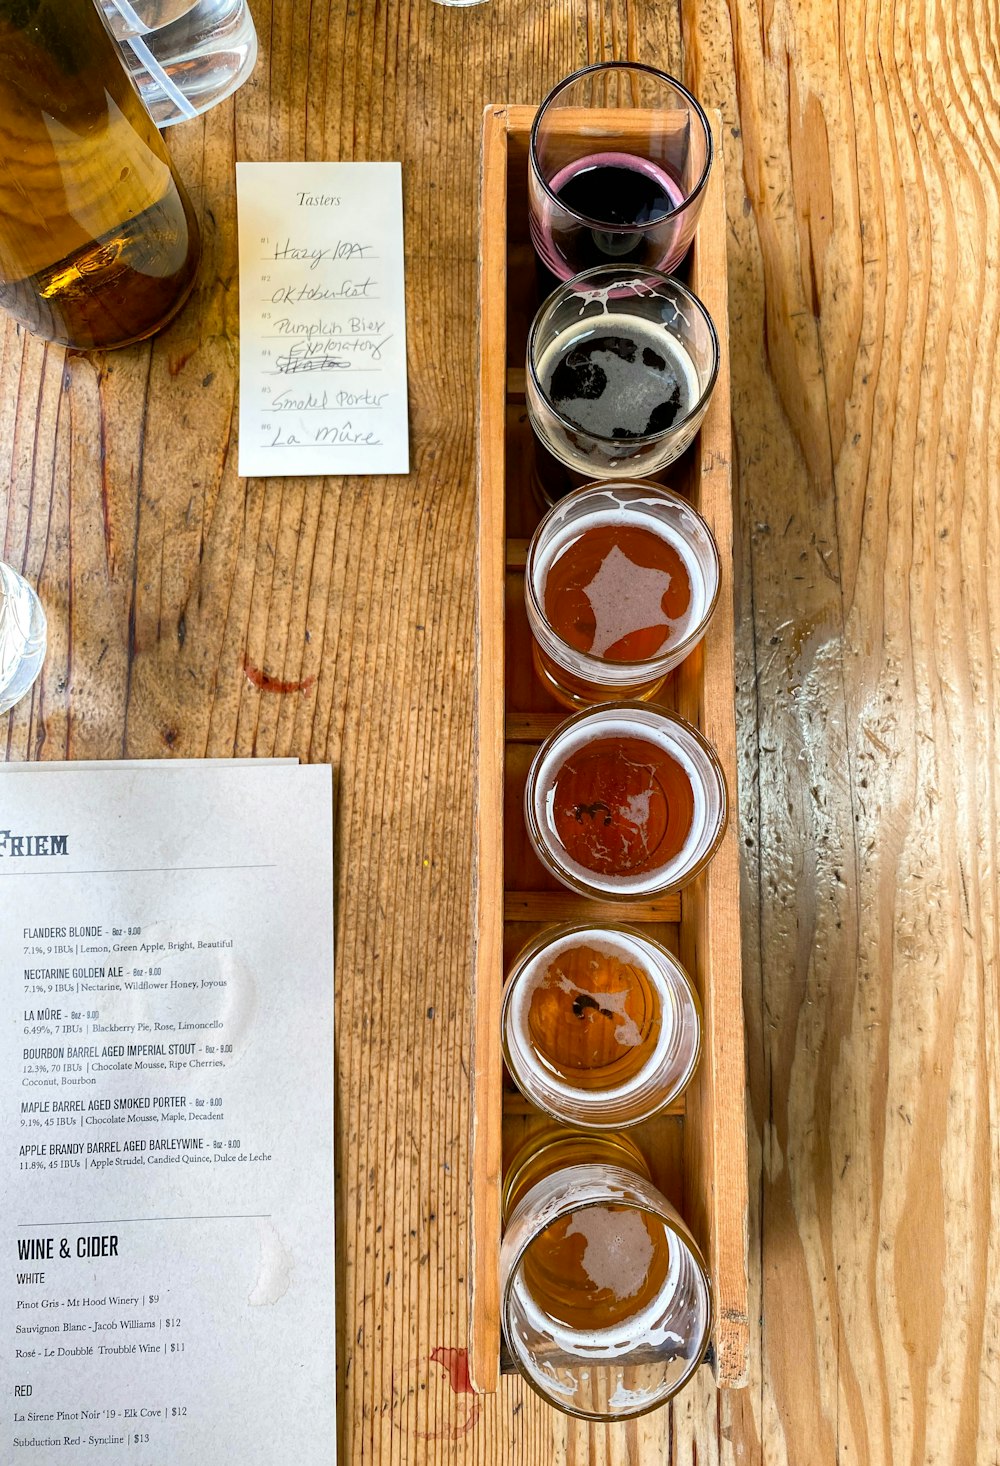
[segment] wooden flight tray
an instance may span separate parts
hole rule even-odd
[[[545,871],[530,847],[521,809],[528,766],[541,740],[568,714],[545,692],[534,675],[522,593],[526,545],[541,514],[531,493],[532,434],[523,397],[527,331],[541,295],[528,228],[527,176],[532,107],[496,106],[485,111],[481,204],[477,718],[478,722],[477,855],[472,1162],[470,1376],[477,1391],[496,1390],[501,1363],[499,1271],[501,1177],[505,1160],[532,1128],[548,1122],[513,1090],[502,1063],[500,1013],[504,977],[516,952],[539,928],[554,922],[609,919],[637,924],[678,954],[699,989],[704,1015],[703,1053],[695,1079],[671,1110],[630,1131],[649,1161],[654,1180],[683,1214],[706,1256],[713,1290],[716,1323],[709,1356],[720,1387],[744,1386],[748,1369],[747,1176],[735,717],[730,408],[725,196],[719,115],[711,115],[716,157],[693,250],[683,272],[717,324],[721,371],[697,441],[663,478],[698,507],[714,531],[723,562],[720,595],[705,642],[676,670],[659,700],[697,725],[717,750],[730,790],[730,821],[723,843],[706,871],[684,890],[648,903],[599,903],[569,892]],[[629,131],[629,113],[622,113],[622,137]]]

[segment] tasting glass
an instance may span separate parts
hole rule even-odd
[[[542,744],[531,763],[525,789],[525,820],[530,841],[543,866],[566,887],[597,900],[644,900],[687,885],[708,863],[721,842],[727,823],[728,805],[726,781],[715,751],[697,729],[677,716],[636,701],[608,704],[580,712],[561,723]]]
[[[684,498],[664,487],[637,482],[607,482],[583,486],[558,501],[536,528],[528,550],[524,583],[526,609],[533,640],[533,661],[539,679],[558,701],[574,710],[613,700],[646,700],[654,696],[670,673],[702,639],[716,604],[721,576],[718,550],[707,523]],[[643,531],[669,546],[667,553],[680,559],[672,572],[633,562],[618,544],[610,545],[588,586],[548,594],[550,577],[589,531],[619,538],[631,530]],[[643,657],[612,655],[624,640],[657,633],[661,626],[667,632],[661,646]],[[665,605],[675,576],[685,572],[690,589],[688,605],[672,620]],[[556,616],[567,629],[564,635],[551,622]]]
[[[505,1198],[506,1225],[501,1250],[502,1325],[509,1352],[526,1380],[548,1403],[573,1416],[598,1421],[625,1420],[665,1404],[687,1382],[704,1357],[712,1326],[711,1292],[702,1256],[682,1218],[652,1183],[643,1155],[622,1136],[584,1134],[555,1130],[532,1138],[513,1162]]]
[[[34,589],[8,564],[0,562],[0,714],[5,713],[26,694],[40,673],[45,656],[47,631],[45,614]]]
[[[635,263],[670,272],[681,260],[691,243],[704,199],[713,156],[712,132],[702,107],[679,81],[649,66],[625,61],[592,65],[564,79],[548,95],[537,113],[531,133],[529,159],[529,217],[531,237],[537,254],[549,271],[563,280],[604,261]]]
[[[714,323],[702,302],[680,281],[644,267],[606,265],[589,270],[558,286],[542,303],[529,330],[526,366],[526,399],[532,427],[541,446],[567,468],[590,479],[653,476],[669,465],[690,446],[706,413],[719,370],[719,343]],[[561,362],[587,354],[587,342],[619,338],[629,328],[660,343],[673,373],[664,376],[665,387],[682,375],[684,398],[669,425],[653,430],[608,430],[617,402],[610,378],[599,396],[567,399],[554,389]]]
[[[666,1107],[682,1093],[696,1070],[701,1048],[701,1006],[684,966],[663,946],[645,934],[617,924],[581,925],[547,929],[529,942],[516,958],[505,988],[502,1015],[503,1056],[516,1086],[531,1103],[557,1120],[588,1129],[602,1130],[635,1125]]]

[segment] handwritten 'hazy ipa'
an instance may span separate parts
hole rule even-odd
[[[676,1099],[693,1075],[700,1051],[700,1005],[684,968],[663,946],[646,936],[623,926],[582,926],[548,929],[520,952],[505,988],[502,1022],[505,1060],[515,1082],[529,1100],[559,1120],[596,1129],[630,1125],[646,1118]]]
[[[506,1229],[501,1254],[504,1334],[513,1357],[529,1382],[551,1403],[572,1414],[602,1420],[628,1418],[660,1405],[684,1384],[704,1354],[711,1323],[710,1291],[701,1258],[681,1218],[653,1185],[642,1153],[622,1134],[591,1135],[552,1127],[530,1138],[511,1164],[505,1184]]]
[[[728,812],[725,779],[713,750],[697,730],[676,716],[633,702],[610,704],[569,717],[541,746],[530,768],[525,793],[525,817],[530,838],[543,864],[568,887],[599,899],[637,900],[681,886],[698,873],[713,855],[723,835]]]
[[[534,664],[542,682],[562,704],[575,708],[613,700],[651,698],[671,671],[699,643],[714,609],[719,587],[719,557],[712,534],[702,517],[680,496],[656,485],[611,482],[586,486],[562,498],[538,525],[529,547],[525,577],[526,608],[533,637]]]

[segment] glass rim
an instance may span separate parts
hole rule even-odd
[[[553,503],[536,527],[529,544],[525,565],[524,584],[530,624],[532,612],[537,616],[560,649],[566,648],[567,661],[549,647],[542,648],[567,673],[578,675],[578,667],[569,665],[570,656],[597,674],[591,680],[600,684],[603,674],[612,673],[612,684],[619,680],[627,686],[635,675],[654,674],[666,663],[664,675],[673,669],[702,639],[715,612],[721,589],[721,558],[715,536],[703,515],[682,495],[667,486],[639,479],[597,480],[577,487]],[[575,501],[598,489],[612,492],[633,487],[647,493],[651,490],[691,513],[702,525],[706,534],[715,571],[715,586],[704,614],[678,642],[647,658],[625,661],[613,661],[572,647],[553,628],[536,594],[531,572],[542,529],[562,506]]]
[[[656,443],[677,435],[706,407],[715,386],[720,369],[720,346],[718,333],[711,315],[699,297],[676,277],[646,266],[600,264],[561,282],[540,305],[531,323],[527,344],[527,371],[532,385],[545,404],[546,408],[569,433],[582,434],[595,443],[612,445],[617,448],[643,446]],[[712,368],[707,382],[696,401],[680,420],[657,432],[626,438],[617,438],[588,429],[564,415],[553,402],[541,382],[535,366],[535,345],[540,319],[560,293],[591,277],[609,271],[626,281],[629,273],[655,277],[657,283],[667,283],[686,297],[708,326],[713,350]]]
[[[529,768],[524,795],[525,822],[532,848],[545,868],[563,884],[575,891],[596,900],[626,903],[642,903],[684,888],[700,875],[718,851],[729,825],[729,794],[727,781],[717,751],[698,728],[675,712],[643,701],[633,699],[598,704],[570,715],[552,731],[538,748]],[[679,727],[692,737],[717,782],[720,806],[714,830],[700,857],[678,877],[638,890],[621,890],[599,883],[598,872],[590,879],[580,878],[560,862],[544,838],[534,810],[534,793],[540,771],[547,757],[567,733],[585,719],[608,719],[628,713],[641,713]]]
[[[699,121],[706,140],[706,159],[697,183],[681,202],[649,222],[649,226],[659,225],[683,214],[702,192],[707,184],[714,158],[714,139],[707,115],[698,100],[681,81],[665,71],[645,63],[619,60],[593,63],[566,76],[549,91],[539,106],[532,124],[529,143],[529,165],[538,182],[550,200],[587,226],[606,232],[637,232],[633,229],[600,220],[568,207],[551,188],[543,176],[537,160],[537,137],[540,124],[545,113],[563,91],[586,76],[602,71],[631,71],[641,73],[667,83],[682,95]]]
[[[520,1094],[549,1118],[564,1126],[571,1126],[586,1131],[620,1131],[630,1129],[659,1114],[687,1089],[699,1067],[704,1047],[704,1014],[701,1001],[692,977],[680,959],[658,940],[625,923],[596,919],[592,921],[550,925],[528,940],[515,956],[504,985],[501,1008],[501,1043],[505,1065]],[[683,1076],[669,1093],[631,1118],[624,1120],[618,1115],[605,1119],[584,1119],[558,1112],[538,1094],[528,1094],[511,1059],[507,1037],[507,1015],[513,994],[528,964],[548,946],[576,935],[613,930],[641,944],[650,945],[677,975],[690,995],[698,1019],[697,1040],[693,1056]],[[579,1091],[584,1104],[590,1091]]]
[[[546,1212],[543,1227],[534,1226],[518,1247],[505,1267],[501,1248],[502,1283],[500,1316],[502,1330],[512,1357],[518,1363],[521,1376],[545,1402],[576,1418],[608,1423],[637,1418],[661,1407],[684,1387],[704,1361],[715,1323],[714,1295],[706,1261],[685,1220],[652,1180],[621,1166],[594,1162],[573,1164],[542,1178],[526,1191],[512,1210],[505,1226],[505,1238],[521,1220],[536,1192],[556,1184],[567,1185],[565,1178],[580,1179],[576,1173],[601,1169],[613,1183],[647,1193],[641,1202],[623,1201],[618,1197],[578,1199],[569,1188],[565,1200]],[[507,1327],[507,1317],[515,1279],[528,1249],[547,1228],[567,1215],[607,1205],[621,1205],[657,1219],[691,1254],[704,1282],[706,1305],[704,1330],[687,1368],[672,1389],[635,1409],[612,1414],[587,1411],[546,1393],[520,1361],[519,1351]]]
[[[572,1122],[559,1121],[522,1138],[505,1169],[501,1189],[501,1215],[504,1229],[523,1198],[532,1189],[531,1185],[521,1192],[514,1206],[509,1206],[510,1198],[526,1162],[531,1161],[544,1152],[581,1136],[587,1138],[587,1129]],[[647,1161],[635,1138],[626,1132],[631,1128],[618,1126],[611,1135],[601,1137],[603,1142],[618,1141],[630,1164],[622,1169],[631,1169],[651,1184]],[[578,1163],[609,1165],[611,1161]],[[646,1172],[634,1168],[646,1167]]]

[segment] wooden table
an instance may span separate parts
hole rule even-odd
[[[1000,634],[997,355],[1000,144],[995,6],[850,0],[759,6],[738,0],[615,0],[496,0],[476,10],[445,10],[427,0],[254,0],[263,53],[255,80],[231,103],[169,135],[204,218],[206,253],[197,300],[154,346],[103,357],[69,356],[5,330],[0,374],[0,483],[7,484],[2,553],[38,583],[50,617],[51,650],[41,685],[0,729],[10,758],[277,754],[331,760],[337,769],[341,1458],[344,1463],[731,1463],[992,1466],[1000,1459],[998,1201],[997,638]],[[513,1378],[481,1403],[461,1390],[467,1304],[473,617],[475,214],[480,113],[486,101],[537,101],[560,75],[589,60],[628,55],[677,69],[725,115],[742,621],[739,645],[754,1312],[751,1389],[720,1398],[706,1376],[658,1416],[613,1431],[565,1422]],[[243,482],[237,478],[233,427],[237,384],[234,154],[246,159],[403,158],[406,198],[413,472],[407,479]]]

